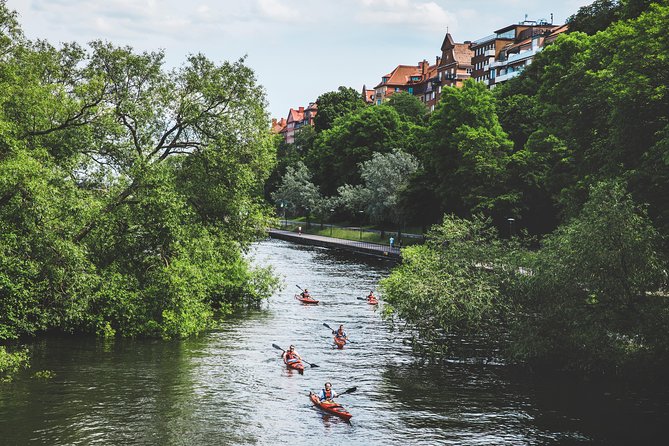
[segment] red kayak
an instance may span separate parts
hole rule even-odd
[[[342,406],[337,403],[331,402],[321,402],[319,398],[316,394],[310,392],[309,396],[313,404],[318,407],[322,410],[326,412],[337,416],[343,419],[348,421],[353,416],[342,407]]]
[[[304,298],[300,295],[297,294],[293,297],[299,301],[305,304],[317,304],[320,302],[319,301],[314,299],[308,298]]]
[[[284,362],[289,369],[297,370],[299,374],[303,375],[304,371],[304,366],[302,362],[298,360],[299,361],[293,362],[287,362],[284,357]]]
[[[343,349],[343,348],[346,343],[347,342],[345,338],[339,338],[336,336],[334,336],[334,342],[337,348],[339,349]]]
[[[368,304],[373,305],[377,305],[379,303],[378,299],[374,298],[370,298],[372,299],[368,299]]]

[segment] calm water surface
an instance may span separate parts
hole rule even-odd
[[[254,252],[257,264],[272,264],[285,283],[284,289],[271,298],[263,310],[226,323],[225,328],[193,340],[169,342],[143,340],[106,343],[95,339],[50,338],[32,345],[34,370],[52,370],[56,375],[52,380],[41,381],[23,377],[10,384],[0,385],[0,445],[265,445],[282,444],[335,445],[569,445],[669,444],[669,408],[666,391],[630,389],[619,385],[548,380],[538,376],[530,380],[512,376],[504,366],[426,365],[415,362],[399,334],[390,331],[379,315],[379,310],[359,300],[390,270],[388,264],[342,256],[317,248],[295,246],[279,240],[259,243]],[[331,381],[338,392],[355,385],[359,391],[339,398],[354,416],[350,424],[322,413],[311,405],[307,393],[320,389],[325,381]],[[293,342],[304,359],[321,367],[307,368],[303,376],[285,369],[271,343],[287,346]],[[353,343],[342,350],[333,350],[330,332],[322,324],[344,324]],[[298,285],[306,287],[322,302],[317,306],[303,306],[293,299]]]

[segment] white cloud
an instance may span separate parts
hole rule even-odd
[[[434,2],[424,2],[412,0],[362,0],[363,7],[356,16],[357,20],[367,25],[392,25],[416,27],[442,30],[447,26],[455,26],[457,21],[455,14],[448,12],[438,4]]]
[[[283,22],[294,22],[300,19],[300,13],[294,8],[287,6],[278,0],[257,0],[258,10],[262,16],[268,19]]]

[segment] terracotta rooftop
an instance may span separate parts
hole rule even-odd
[[[474,56],[474,52],[471,48],[470,43],[456,43],[454,50],[454,56],[457,62],[461,65],[471,65],[471,60]]]
[[[299,107],[299,109],[295,109],[291,108],[288,115],[287,122],[300,122],[304,120],[304,107]]]
[[[384,85],[391,86],[401,86],[415,84],[419,83],[434,76],[431,72],[436,72],[436,65],[430,66],[428,62],[424,60],[417,65],[399,65],[390,73],[384,76],[382,82],[373,88],[378,88]]]
[[[272,119],[272,124],[271,129],[272,133],[280,133],[285,129],[286,125],[286,120],[285,118],[281,118],[281,119],[277,121],[277,119]]]

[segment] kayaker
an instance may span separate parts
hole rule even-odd
[[[299,362],[303,359],[299,355],[295,350],[295,346],[294,345],[290,345],[289,349],[284,352],[283,354],[283,358],[285,363],[288,364]]]
[[[370,301],[376,300],[376,295],[375,297],[372,289],[367,297],[367,300]]]
[[[301,295],[303,299],[311,299],[310,293],[309,293],[308,289],[305,288]]]
[[[319,400],[322,402],[333,402],[333,399],[337,397],[338,395],[332,388],[331,383],[327,382],[326,381],[324,389],[321,390],[321,395],[320,393]]]
[[[338,329],[339,330],[333,331],[333,333],[336,339],[343,340],[347,341],[348,339],[347,335],[343,328],[343,325],[340,325]]]

